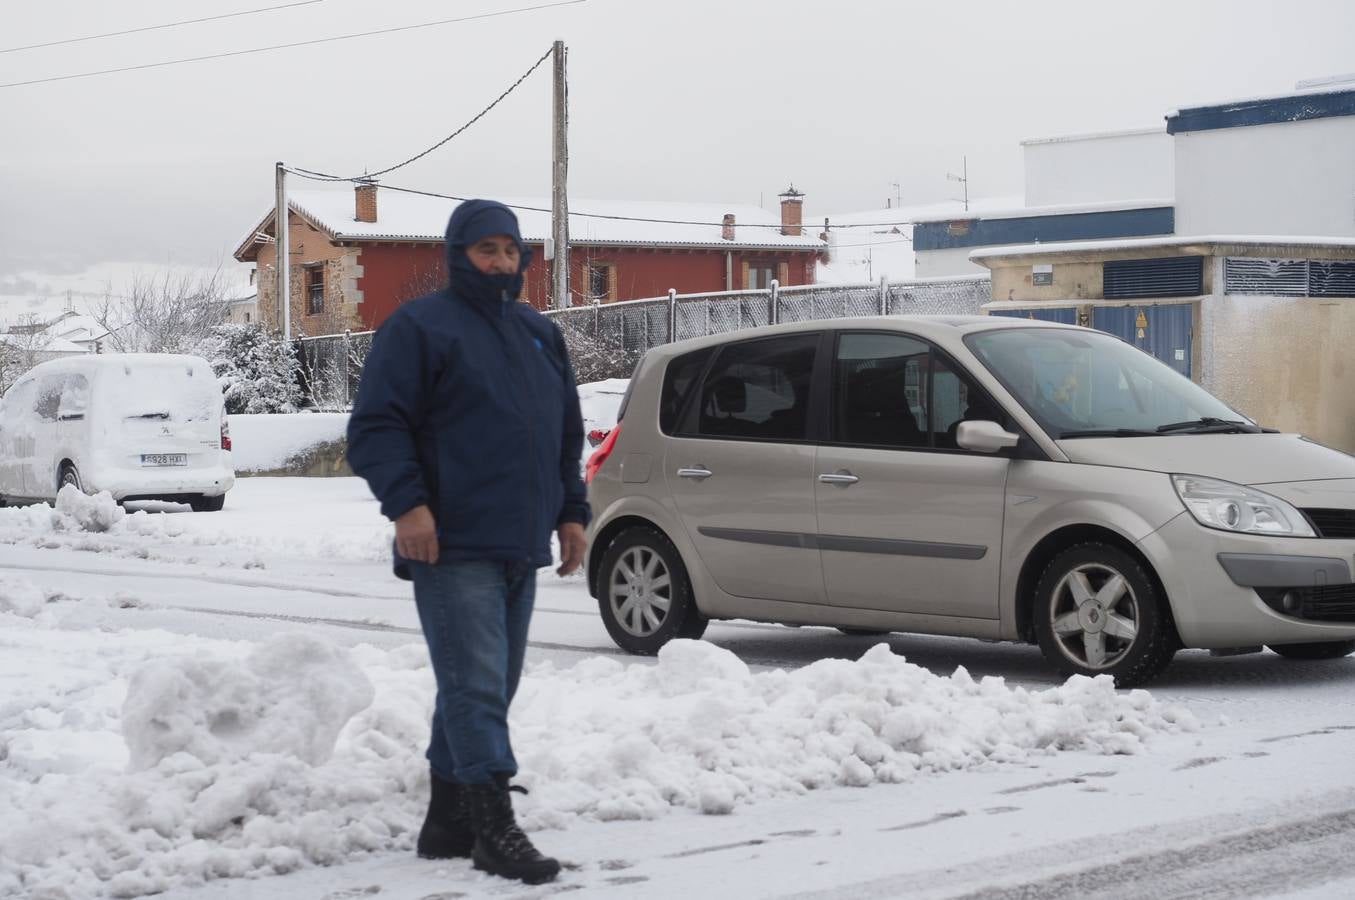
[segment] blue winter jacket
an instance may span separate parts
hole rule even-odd
[[[576,386],[562,334],[554,323],[516,298],[531,254],[524,249],[518,275],[482,275],[465,258],[461,228],[479,203],[499,207],[489,201],[469,201],[460,205],[449,223],[447,249],[451,281],[449,288],[403,304],[387,319],[374,337],[348,428],[348,459],[354,471],[365,479],[390,520],[426,503],[436,519],[441,558],[528,561],[538,566],[551,564],[550,535],[563,522],[588,523],[590,514],[579,467],[584,432]],[[407,564],[396,553],[395,573],[409,579]]]

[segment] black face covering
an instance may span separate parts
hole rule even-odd
[[[489,274],[479,271],[471,262],[462,247],[453,249],[449,254],[450,279],[452,292],[465,298],[493,305],[516,301],[520,295],[523,283],[523,275],[530,261],[531,252],[523,252],[517,273],[510,274],[494,273]]]

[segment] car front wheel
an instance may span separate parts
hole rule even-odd
[[[1043,655],[1064,674],[1111,675],[1120,688],[1148,682],[1167,666],[1179,645],[1162,597],[1142,563],[1119,548],[1096,541],[1072,546],[1058,554],[1047,567],[1037,587],[1035,602],[1035,629]]]
[[[614,540],[604,554],[599,574],[599,606],[604,625],[617,645],[630,653],[652,655],[673,638],[700,639],[708,624],[695,605],[690,582],[679,554],[669,539],[657,529],[640,526],[627,529]]]
[[[1275,645],[1270,645],[1269,649],[1283,657],[1295,660],[1325,660],[1341,658],[1349,655],[1355,651],[1355,641],[1338,641],[1334,642],[1321,642]]]

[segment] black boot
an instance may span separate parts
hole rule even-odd
[[[559,874],[560,866],[558,861],[540,854],[516,823],[507,779],[500,779],[495,783],[464,786],[469,802],[475,841],[472,857],[474,867],[492,874],[533,884],[551,881]],[[514,787],[517,792],[526,793],[525,789]]]
[[[470,857],[475,841],[475,834],[472,828],[466,790],[467,786],[443,780],[435,773],[431,773],[431,797],[427,815],[417,841],[417,853],[419,857],[429,859],[441,859]]]

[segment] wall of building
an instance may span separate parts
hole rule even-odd
[[[1177,230],[1178,234],[1250,234],[1328,236],[1355,236],[1355,164],[1351,164],[1355,145],[1355,115],[1301,121],[1176,133],[1175,142]]]
[[[915,255],[914,278],[926,278],[965,275],[980,275],[988,273],[987,267],[971,262],[968,257],[972,247],[917,251]]]
[[[1355,417],[1351,417],[1349,397],[1355,396],[1355,367],[1349,349],[1355,345],[1355,299],[1327,299],[1225,295],[1207,298],[1202,304],[1200,354],[1204,387],[1235,408],[1264,425],[1300,433],[1346,452],[1355,453]]]
[[[1025,192],[1025,204],[1031,206],[1122,201],[1124,200],[1174,197],[1175,161],[1172,138],[1163,130],[1154,130],[1029,141],[1023,143]]]
[[[293,334],[316,335],[341,332],[346,329],[359,330],[363,328],[359,307],[362,298],[358,288],[358,281],[362,274],[357,248],[347,248],[333,245],[326,236],[293,211],[288,220],[290,315]],[[274,268],[276,261],[276,244],[260,245],[256,262],[256,276],[258,320],[268,328],[282,331],[281,307],[277,304]],[[305,269],[312,264],[325,265],[326,293],[325,311],[320,315],[307,315]]]

